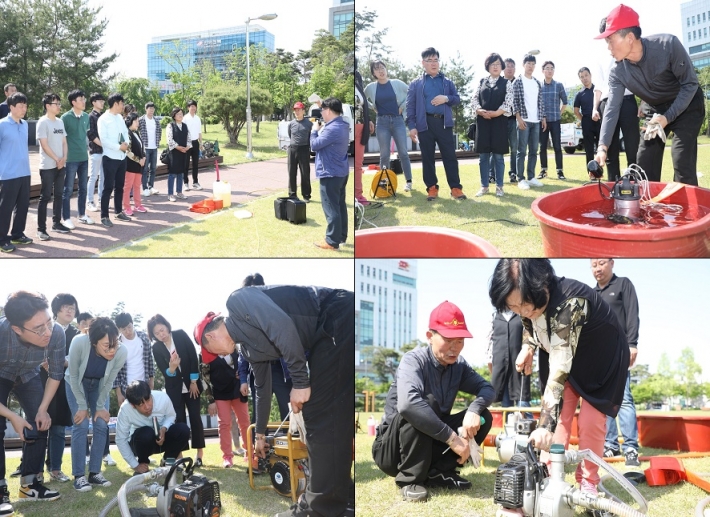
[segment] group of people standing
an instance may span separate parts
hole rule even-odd
[[[47,207],[53,196],[51,232],[67,234],[76,228],[69,203],[76,183],[78,187],[77,206],[77,222],[93,226],[94,221],[88,212],[100,211],[100,223],[108,228],[114,226],[110,216],[110,200],[114,197],[114,220],[129,221],[137,214],[149,211],[142,203],[142,198],[160,193],[154,186],[158,151],[162,133],[161,124],[154,115],[156,106],[151,102],[145,104],[145,115],[139,116],[132,105],[126,104],[122,95],[114,92],[107,99],[100,93],[93,93],[89,98],[92,108],[91,114],[86,112],[86,95],[79,89],[68,93],[70,109],[60,116],[62,101],[57,93],[47,92],[42,99],[44,114],[37,123],[36,133],[40,157],[39,168],[41,191],[38,208],[37,238],[42,241],[51,240],[47,225]],[[30,173],[28,147],[28,125],[24,119],[28,100],[12,83],[5,86],[6,99],[2,113],[9,113],[0,122],[0,252],[13,252],[17,246],[30,244],[34,241],[24,233],[30,198]],[[197,101],[189,100],[187,116],[178,106],[171,111],[172,120],[166,131],[169,155],[168,200],[187,199],[182,190],[201,190],[198,180],[199,151],[202,139],[200,118],[196,115]],[[189,181],[189,163],[192,159],[192,186]],[[98,204],[95,197],[95,188],[98,182]],[[177,180],[176,193],[172,191]]]
[[[637,163],[652,181],[660,181],[664,140],[659,137],[640,139],[639,117],[643,116],[647,125],[674,134],[672,153],[675,181],[697,185],[697,138],[705,113],[702,90],[690,59],[678,38],[667,33],[642,38],[638,13],[621,4],[602,20],[597,39],[605,39],[613,57],[598,65],[599,84],[592,83],[591,69],[583,67],[577,72],[583,87],[573,101],[574,112],[582,126],[586,159],[608,165],[607,179],[614,182],[621,174],[619,155],[621,129],[628,165]],[[540,180],[548,177],[547,147],[550,140],[554,149],[556,178],[565,181],[561,143],[561,114],[569,103],[563,85],[554,80],[555,64],[548,60],[543,63],[543,82],[532,76],[536,65],[536,56],[527,53],[523,58],[524,72],[516,77],[516,63],[493,52],[486,59],[484,65],[489,75],[480,80],[473,97],[472,108],[476,115],[475,148],[480,156],[481,187],[476,196],[488,194],[490,182],[496,183],[496,196],[504,196],[504,154],[510,152],[510,182],[525,190],[543,185]],[[437,199],[439,189],[435,163],[435,150],[438,146],[452,199],[464,200],[455,150],[452,109],[460,100],[456,87],[440,70],[439,51],[430,47],[422,52],[423,74],[409,84],[388,77],[385,64],[380,60],[372,61],[370,68],[374,81],[364,87],[364,97],[377,115],[376,124],[368,123],[370,134],[376,129],[380,152],[380,167],[390,168],[390,141],[394,139],[406,181],[405,192],[412,190],[412,176],[407,147],[407,127],[412,141],[419,143],[427,201]],[[536,177],[535,170],[539,152],[541,169]],[[642,100],[640,109],[635,96]]]
[[[388,394],[385,412],[377,432],[372,451],[374,461],[385,474],[393,476],[405,501],[427,501],[431,487],[465,490],[473,485],[456,471],[471,455],[474,466],[479,464],[481,451],[468,444],[472,438],[479,447],[492,427],[491,414],[488,408],[495,401],[504,406],[530,407],[530,379],[534,353],[538,354],[542,398],[540,417],[530,439],[542,452],[541,460],[548,463],[550,443],[559,443],[568,448],[573,419],[581,400],[578,421],[579,448],[591,450],[600,456],[612,457],[621,453],[615,419],[618,415],[624,442],[624,454],[627,466],[638,466],[638,436],[633,398],[631,394],[629,369],[635,364],[639,329],[638,300],[631,280],[613,274],[614,259],[600,258],[589,262],[597,286],[590,287],[576,280],[557,276],[548,259],[502,259],[497,263],[489,284],[489,297],[495,309],[490,337],[488,359],[492,382],[485,381],[461,356],[465,338],[472,337],[462,311],[450,301],[443,302],[432,311],[427,332],[427,346],[417,348],[403,356]],[[599,481],[598,466],[585,459],[576,469],[575,478],[582,491],[596,494]],[[468,409],[457,412],[452,409],[459,391],[475,395]]]

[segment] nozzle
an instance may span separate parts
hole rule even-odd
[[[596,160],[592,160],[588,163],[587,168],[588,172],[596,179],[601,179],[603,175],[603,168]]]

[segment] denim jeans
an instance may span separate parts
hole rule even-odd
[[[24,413],[26,421],[32,425],[36,425],[35,420],[38,409],[44,394],[44,388],[38,374],[27,381],[23,383],[18,379],[14,382],[6,379],[0,379],[0,403],[7,406],[9,394],[12,390]],[[39,439],[31,443],[24,443],[23,448],[21,468],[21,485],[29,485],[34,481],[36,474],[42,471],[42,464],[47,443],[47,431],[39,431]],[[0,452],[0,479],[6,479],[5,447]],[[6,418],[0,415],[0,442],[4,439],[6,428]]]
[[[627,377],[622,404],[618,412],[619,426],[624,442],[624,453],[630,449],[638,451],[638,430],[635,406],[632,394],[630,388],[630,373],[627,373]],[[607,429],[605,441],[605,448],[614,450],[616,452],[620,451],[620,447],[618,439],[619,429],[617,428],[616,419],[607,416]]]
[[[88,410],[88,416],[79,424],[72,427],[72,445],[71,449],[72,463],[72,473],[73,477],[84,476],[86,471],[85,454],[85,447],[90,420],[93,421],[93,434],[89,466],[89,473],[101,473],[101,464],[104,453],[105,445],[108,439],[108,424],[101,418],[94,420],[99,393],[99,379],[84,379],[81,383]],[[78,403],[69,383],[66,382],[66,393],[68,403],[73,416],[79,410]]]
[[[183,181],[182,174],[176,174],[168,173],[168,195],[173,195],[174,184],[176,183],[175,189],[177,193],[182,193]]]
[[[49,471],[60,471],[62,467],[62,459],[65,447],[65,439],[66,427],[62,425],[52,425],[48,432],[48,443],[46,463]]]
[[[518,179],[524,179],[526,148],[528,153],[527,180],[533,179],[535,175],[535,166],[536,166],[540,132],[540,123],[533,123],[525,121],[526,129],[518,129],[517,136],[518,134],[517,163],[516,163]]]
[[[142,186],[144,190],[154,186],[155,176],[156,172],[157,158],[157,149],[145,149],[146,157],[144,166],[143,170],[142,181]]]
[[[510,150],[510,176],[516,176],[517,167],[516,166],[516,159],[518,138],[517,135],[517,121],[515,117],[511,116],[508,120],[508,124],[507,128],[508,132],[508,139]]]
[[[66,172],[64,186],[62,212],[63,219],[66,220],[70,218],[70,201],[73,191],[75,177],[78,177],[78,210],[79,216],[85,215],[87,192],[88,161],[83,161],[79,162],[67,162],[65,169]]]
[[[95,154],[90,155],[89,162],[90,173],[87,185],[87,200],[94,203],[94,196],[96,185],[98,179],[98,186],[99,204],[103,189],[104,177],[102,163],[103,154]]]
[[[555,157],[556,170],[563,170],[563,162],[561,144],[561,125],[559,120],[555,121],[547,122],[546,131],[542,131],[540,127],[540,158],[541,168],[548,169],[547,158],[547,151],[548,141],[551,136]]]
[[[455,153],[456,149],[453,129],[444,127],[444,119],[432,116],[426,116],[428,129],[418,133],[421,154],[424,184],[428,188],[435,185],[438,187],[438,180],[436,172],[436,160],[435,155],[436,145],[438,145],[449,188],[462,188],[460,180],[458,161]]]
[[[490,169],[492,166],[495,172],[496,184],[499,187],[503,187],[504,167],[504,159],[502,154],[494,153],[480,153],[480,158],[479,162],[481,179],[481,183],[484,188],[488,188],[489,184]]]
[[[411,183],[412,179],[411,164],[407,149],[407,132],[403,117],[399,115],[395,116],[389,115],[378,115],[376,123],[376,133],[380,150],[380,167],[390,168],[390,142],[393,137],[406,181]]]
[[[322,207],[326,218],[327,224],[325,239],[328,244],[336,248],[347,240],[348,226],[347,218],[346,191],[346,185],[348,180],[348,176],[342,177],[330,177],[320,178],[320,190]]]

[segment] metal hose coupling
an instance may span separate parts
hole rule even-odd
[[[568,497],[568,504],[581,506],[588,509],[599,509],[621,517],[646,517],[646,515],[621,502],[608,499],[587,492],[583,492],[578,489],[573,489],[565,495]]]

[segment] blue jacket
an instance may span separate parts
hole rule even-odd
[[[344,177],[349,175],[348,157],[347,154],[349,146],[349,124],[340,115],[325,125],[319,134],[315,131],[311,131],[310,141],[311,149],[316,152],[315,163],[316,178],[333,177]]]
[[[426,131],[428,127],[426,120],[426,113],[424,93],[424,85],[425,73],[420,78],[416,79],[410,83],[407,94],[407,116],[406,118],[407,126],[410,130],[415,128],[419,131]],[[460,103],[460,98],[453,82],[445,77],[440,73],[443,79],[444,95],[449,96],[449,102],[444,105],[444,127],[453,127],[454,123],[451,107]]]

